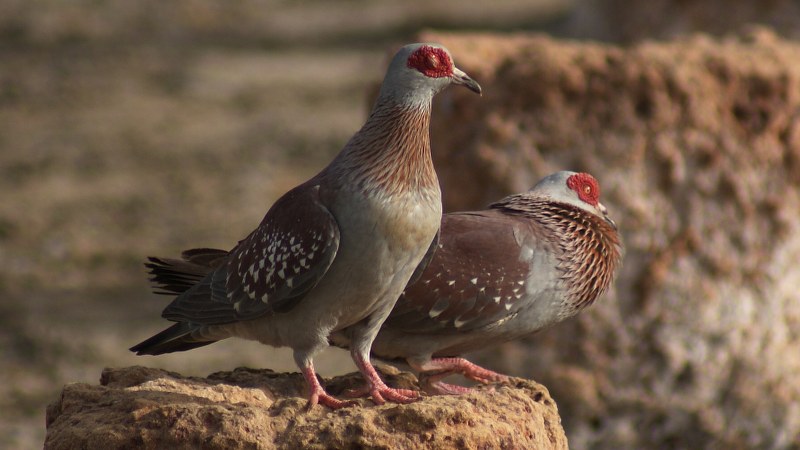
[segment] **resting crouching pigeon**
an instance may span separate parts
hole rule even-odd
[[[417,392],[390,388],[382,381],[369,360],[371,345],[380,327],[423,258],[432,251],[441,220],[441,195],[430,152],[429,129],[432,97],[450,84],[462,85],[479,94],[481,86],[454,65],[447,49],[433,44],[411,44],[400,49],[391,62],[372,111],[363,127],[353,136],[333,161],[316,176],[285,194],[272,205],[259,226],[229,252],[197,251],[187,254],[208,264],[202,273],[184,274],[185,266],[169,266],[169,260],[156,259],[150,263],[157,266],[166,261],[165,270],[153,269],[156,282],[163,281],[167,291],[178,294],[163,312],[162,317],[177,323],[130,349],[140,355],[153,355],[193,349],[230,337],[241,337],[274,346],[289,346],[309,386],[308,407],[321,403],[335,409],[349,404],[327,394],[318,381],[313,365],[313,355],[328,345],[329,335],[347,327],[352,357],[367,382],[367,389],[376,403],[413,401]]]
[[[597,181],[590,174],[562,171],[544,178],[529,191],[509,196],[480,211],[450,213],[443,216],[440,240],[433,258],[418,280],[406,288],[373,344],[373,356],[388,360],[404,360],[418,372],[425,391],[443,394],[465,393],[467,388],[445,383],[440,380],[455,372],[482,383],[507,380],[506,376],[478,366],[461,357],[464,354],[523,337],[573,316],[591,304],[608,289],[620,264],[622,247],[616,226],[599,200],[600,190]],[[332,344],[344,347],[352,345],[346,330],[332,334]]]

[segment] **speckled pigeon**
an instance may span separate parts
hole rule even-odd
[[[391,62],[375,104],[365,124],[326,168],[276,201],[257,228],[228,252],[196,250],[183,255],[189,260],[201,260],[207,265],[204,273],[181,272],[191,262],[153,258],[150,263],[155,280],[171,292],[169,287],[183,289],[161,315],[177,323],[130,349],[140,355],[154,355],[192,349],[233,336],[277,346],[290,346],[310,388],[308,406],[321,403],[335,409],[350,404],[330,396],[319,383],[312,362],[313,355],[328,345],[329,334],[347,328],[353,359],[365,378],[374,401],[379,404],[385,401],[408,402],[416,398],[416,392],[390,388],[382,381],[369,360],[371,345],[380,327],[424,257],[432,255],[441,218],[441,194],[430,155],[429,128],[432,97],[450,84],[462,85],[479,94],[480,86],[455,66],[447,49],[433,44],[411,44],[400,49]]]
[[[576,314],[591,304],[608,289],[619,266],[622,249],[616,226],[599,200],[600,191],[597,181],[590,174],[562,171],[546,177],[527,192],[509,196],[480,211],[450,213],[443,217],[440,240],[433,259],[416,282],[407,287],[374,342],[373,355],[387,360],[402,359],[420,373],[428,391],[452,394],[464,392],[465,388],[441,382],[442,378],[456,372],[479,382],[501,381],[508,377],[475,365],[460,355],[526,336]],[[333,344],[347,347],[351,343],[346,329],[331,336]]]

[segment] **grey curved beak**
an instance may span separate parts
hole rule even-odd
[[[598,202],[597,207],[604,219],[614,230],[618,230],[617,225],[608,215],[607,209],[602,203]]]
[[[474,92],[482,96],[482,91],[481,86],[464,72],[457,68],[454,68],[452,77],[453,83],[465,86],[465,87]]]

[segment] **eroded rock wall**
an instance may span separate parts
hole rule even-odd
[[[645,42],[627,47],[557,40],[535,35],[465,35],[429,33],[419,39],[441,42],[451,50],[458,65],[482,84],[485,95],[480,100],[454,89],[439,98],[433,113],[432,135],[435,163],[443,184],[446,211],[480,207],[511,192],[525,190],[546,173],[566,169],[589,171],[600,180],[603,201],[620,226],[627,250],[616,288],[587,313],[504,350],[506,359],[483,355],[481,359],[518,375],[535,377],[549,387],[559,405],[571,444],[576,448],[786,448],[800,445],[800,194],[800,44],[780,39],[768,31],[755,30],[748,35],[718,39],[700,35],[667,42]]]

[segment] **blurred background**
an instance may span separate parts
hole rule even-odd
[[[0,378],[0,448],[38,448],[44,439],[44,410],[66,382],[96,382],[103,367],[141,364],[201,376],[243,365],[295,371],[289,353],[242,341],[223,342],[197,351],[160,357],[134,357],[127,348],[166,326],[159,313],[169,299],[150,294],[142,262],[145,255],[176,256],[183,249],[199,246],[228,248],[255,227],[276,197],[321,169],[361,124],[369,108],[369,91],[382,77],[390,49],[410,41],[423,29],[462,31],[540,31],[558,37],[596,40],[627,45],[646,39],[667,39],[696,32],[721,35],[751,23],[766,24],[789,39],[796,33],[800,8],[795,1],[589,0],[497,0],[490,3],[459,0],[365,1],[206,1],[0,0]],[[316,364],[323,375],[353,371],[349,358],[337,350],[329,350]],[[518,375],[529,375],[518,363],[504,366]],[[521,358],[513,349],[503,354],[510,358]]]

